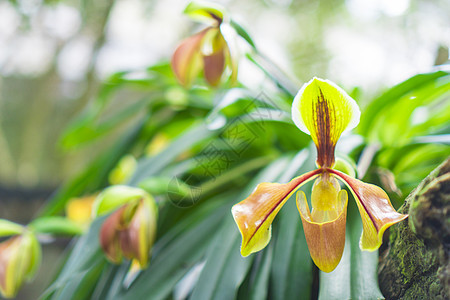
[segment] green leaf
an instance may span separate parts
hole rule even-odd
[[[421,180],[427,176],[431,171],[447,158],[450,152],[450,145],[430,144],[423,144],[406,151],[400,152],[394,166],[392,168],[397,183],[404,193],[408,193],[419,184]]]
[[[343,254],[342,258],[339,264],[336,269],[329,273],[319,271],[319,300],[329,300],[352,299],[351,278],[351,247],[350,242],[347,235]],[[361,298],[358,295],[356,298],[357,299]]]
[[[51,299],[59,300],[74,299],[89,299],[91,294],[95,287],[97,281],[106,263],[104,260],[94,262],[96,263],[87,270],[76,274],[59,290],[53,295]]]
[[[399,146],[407,143],[417,134],[429,134],[447,125],[448,119],[444,118],[450,114],[444,110],[446,101],[448,100],[446,96],[450,95],[450,76],[445,76],[420,88],[416,88],[395,102],[390,103],[388,107],[384,108],[384,112],[376,119],[368,136],[372,139],[377,139],[386,145]],[[430,125],[424,127],[422,124]]]
[[[355,201],[349,201],[348,214],[348,235],[351,247],[350,261],[351,271],[351,298],[354,299],[358,298],[365,299],[384,299],[378,285],[378,277],[377,273],[378,263],[378,251],[370,252],[361,250],[359,244],[360,239],[363,228],[361,219]]]
[[[113,288],[115,283],[114,278],[117,273],[119,266],[110,264],[106,264],[105,267],[97,282],[96,281],[96,286],[93,292],[92,291],[91,299],[105,299],[107,295],[108,291],[109,291]]]
[[[213,130],[209,130],[207,124],[201,123],[184,134],[174,141],[164,150],[156,156],[139,160],[137,169],[129,182],[130,185],[135,186],[144,179],[158,174],[165,167],[184,151],[185,151],[199,142],[213,135],[216,132]]]
[[[206,118],[206,121],[211,124],[215,120],[222,115],[220,114],[223,110],[232,105],[238,103],[242,100],[248,98],[247,91],[241,88],[233,88],[228,90],[224,93],[219,96],[215,102],[217,102],[211,110]],[[242,104],[236,107],[242,109]]]
[[[100,228],[106,216],[100,217],[93,221],[87,233],[80,237],[70,255],[59,275],[41,296],[40,299],[49,299],[55,295],[56,299],[64,299],[57,296],[65,289],[75,290],[77,288],[77,284],[81,284],[83,282],[83,278],[93,270],[93,268],[100,268],[100,265],[105,264],[106,260],[100,248],[98,236]],[[91,283],[95,283],[95,280],[91,280]]]
[[[122,136],[120,140],[107,151],[95,159],[93,161],[88,167],[75,177],[63,185],[50,199],[46,204],[40,213],[43,216],[47,216],[59,213],[63,210],[66,204],[71,198],[79,196],[83,194],[96,192],[97,191],[106,185],[108,176],[110,172],[115,166],[117,162],[130,148],[138,139],[142,132],[145,124],[145,122],[141,122]]]
[[[38,240],[34,234],[30,232],[26,234],[29,236],[31,245],[30,246],[31,255],[30,260],[30,266],[31,266],[27,273],[27,280],[29,280],[33,278],[39,268],[41,264],[42,258],[42,251],[41,246]]]
[[[356,166],[353,160],[352,160],[347,156],[340,156],[342,157],[337,157],[335,161],[335,166],[334,164],[333,169],[340,171],[352,177],[356,177]]]
[[[95,112],[90,111],[85,115],[73,122],[65,132],[61,140],[61,144],[65,150],[73,149],[106,135],[110,133],[117,128],[123,123],[144,110],[148,103],[147,98],[145,98],[124,108],[115,114],[100,122],[98,121],[101,111]]]
[[[235,299],[239,288],[247,273],[254,258],[254,255],[244,259],[240,254],[239,248],[241,240],[238,230],[230,214],[229,214],[223,224],[222,229],[216,236],[214,242],[210,245],[209,250],[206,256],[206,263],[201,273],[192,295],[190,299]],[[257,184],[262,181],[271,181],[276,180],[285,169],[289,160],[284,158],[275,161],[268,166],[253,179],[241,193],[238,199],[243,199],[248,196]],[[229,212],[231,209],[232,202],[228,208]]]
[[[447,97],[442,97],[443,99],[438,103],[434,103],[425,107],[419,107],[424,109],[424,113],[428,114],[428,119],[423,121],[418,124],[411,126],[409,133],[410,136],[428,135],[431,133],[436,133],[447,126],[448,126],[448,120],[450,120],[450,103],[448,100],[448,94]],[[450,94],[450,84],[447,92]],[[447,133],[450,133],[450,130],[446,130]]]
[[[70,236],[75,235],[79,235],[83,233],[83,229],[80,225],[65,217],[57,216],[51,216],[47,217],[41,217],[34,220],[29,224],[30,229],[31,229],[35,232],[39,233],[59,235],[66,235]]]
[[[274,250],[272,269],[271,273],[273,290],[270,294],[270,298],[275,299],[309,299],[312,285],[312,264],[303,231],[301,226],[300,217],[294,199],[289,200],[280,212],[278,218],[277,229],[274,233],[277,237]]]
[[[164,195],[168,193],[168,191],[177,192],[181,199],[191,194],[191,189],[189,185],[180,180],[175,181],[173,177],[166,177],[158,176],[156,177],[152,177],[145,179],[138,184],[138,186],[153,195]]]
[[[240,237],[235,225],[231,217],[227,216],[222,226],[221,230],[217,232],[215,239],[211,244],[206,255],[206,263],[203,269],[190,299],[235,299],[238,288],[244,279],[254,257],[245,258],[241,257],[239,249],[240,245]]]
[[[279,88],[282,91],[289,97],[293,99],[297,92],[299,88],[297,83],[291,82],[290,78],[272,62],[260,52],[256,52],[256,53],[252,55],[248,54],[246,56],[253,64],[264,72],[268,78],[270,78]]]
[[[5,219],[0,219],[0,237],[1,237],[20,234],[24,231],[24,227],[23,226],[13,222],[9,221]]]
[[[431,85],[441,78],[449,75],[449,72],[440,71],[429,73],[416,75],[390,89],[379,97],[372,101],[362,112],[360,123],[357,128],[358,132],[365,136],[373,136],[373,131],[378,129],[373,125],[377,122],[376,120],[381,117],[385,117],[386,110],[394,105],[404,97],[412,92]]]
[[[253,270],[249,276],[250,283],[248,288],[248,293],[245,297],[253,300],[264,299],[268,299],[268,292],[270,273],[272,265],[273,249],[275,243],[269,243],[266,250],[256,256]]]
[[[240,35],[252,48],[256,50],[256,46],[251,37],[245,29],[238,23],[234,20],[232,19],[230,23],[230,25],[234,28],[238,35]]]

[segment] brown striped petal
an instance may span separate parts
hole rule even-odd
[[[335,159],[334,152],[336,144],[341,134],[355,127],[359,123],[360,112],[356,102],[343,90],[331,81],[317,78],[314,78],[304,85],[295,97],[292,107],[292,117],[294,122],[301,130],[310,135],[316,146],[318,155],[317,164],[321,167],[332,167]]]
[[[391,204],[388,195],[381,188],[375,185],[362,182],[343,173],[332,169],[328,169],[326,170],[343,181],[350,189],[356,201],[361,217],[363,225],[363,232],[360,241],[360,248],[363,250],[373,251],[378,249],[382,243],[383,232],[392,225],[405,219],[409,216],[397,213]]]
[[[243,257],[247,256],[264,248],[270,240],[271,236],[271,224],[276,215],[284,204],[296,190],[304,184],[317,176],[323,171],[319,169],[304,174],[295,178],[288,183],[284,184],[274,183],[263,183],[259,184],[250,196],[232,207],[232,214],[242,236],[241,253]]]

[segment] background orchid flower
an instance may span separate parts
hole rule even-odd
[[[304,184],[314,179],[311,197],[311,210],[303,191],[297,192],[297,204],[311,257],[316,265],[324,272],[331,272],[339,263],[344,249],[347,205],[348,199],[347,192],[342,190],[338,180],[344,183],[351,192],[360,212],[363,228],[360,244],[362,250],[375,251],[381,244],[384,231],[390,226],[408,217],[396,212],[392,206],[387,194],[377,186],[360,181],[333,168],[335,161],[335,146],[341,134],[354,128],[359,122],[360,112],[356,102],[344,91],[331,81],[314,78],[303,86],[294,99],[292,107],[292,119],[299,129],[311,136],[317,148],[317,169],[295,178],[286,184],[272,183],[260,183],[248,198],[233,206],[232,214],[242,236],[241,255],[247,256],[264,248],[271,239],[271,224],[278,212],[287,200]]]
[[[156,233],[157,209],[155,201],[152,196],[141,189],[121,185],[117,185],[108,188],[101,193],[95,201],[93,212],[94,216],[108,213],[113,211],[106,219],[101,227],[99,237],[101,246],[107,258],[112,262],[117,264],[121,263],[124,257],[133,260],[133,266],[137,266],[140,270],[147,266]]]
[[[0,294],[6,298],[11,298],[15,297],[20,288],[25,281],[31,280],[39,267],[41,260],[41,248],[35,234],[30,231],[23,229],[21,234],[15,235],[0,243]]]
[[[184,13],[193,19],[207,24],[209,26],[198,33],[182,41],[177,48],[174,53],[171,60],[171,66],[179,82],[185,86],[189,86],[199,73],[203,70],[204,77],[210,86],[217,86],[220,82],[227,65],[230,67],[232,81],[235,81],[237,74],[236,60],[232,58],[230,47],[231,40],[225,38],[227,35],[228,21],[224,8],[212,3],[207,3],[191,2],[186,8]]]

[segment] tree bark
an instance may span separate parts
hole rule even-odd
[[[450,267],[449,262],[450,240],[450,157],[428,175],[406,199],[404,204],[398,211],[409,214],[408,222],[403,222],[391,227],[388,246],[380,252],[379,277],[380,288],[387,299],[450,299]]]

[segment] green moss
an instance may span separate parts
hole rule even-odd
[[[417,282],[411,285],[405,292],[402,298],[405,299],[444,299],[444,297],[441,293],[442,288],[436,280],[435,276],[428,277],[424,276]]]
[[[423,241],[423,240],[417,238],[415,234],[410,231],[406,222],[398,224],[394,230],[395,234],[393,234],[395,239],[390,254],[397,263],[399,271],[403,276],[403,284],[409,284],[417,276],[425,272],[427,272],[436,265],[436,257],[433,253],[428,251]]]
[[[380,287],[386,299],[447,299],[447,291],[440,279],[445,278],[445,267],[448,263],[448,258],[444,255],[443,242],[447,233],[448,217],[443,208],[448,206],[450,179],[448,172],[450,168],[450,160],[440,166],[441,169],[430,174],[406,200],[404,205],[398,211],[410,214],[408,222],[402,222],[391,227],[390,231],[389,244],[384,253],[380,253],[379,277]]]

